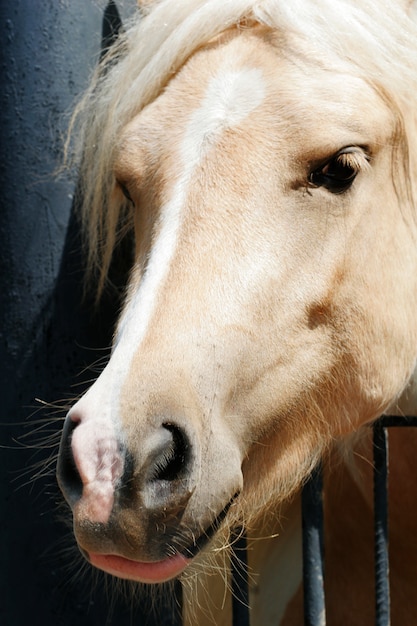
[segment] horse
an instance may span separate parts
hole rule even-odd
[[[230,607],[228,553],[232,528],[245,527],[249,544],[250,603],[253,625],[302,624],[299,491],[320,460],[324,464],[327,616],[330,624],[371,624],[373,620],[372,586],[370,425],[384,412],[416,412],[415,376],[417,349],[416,147],[417,37],[414,4],[403,0],[209,0],[139,2],[139,13],[109,51],[75,113],[70,131],[81,172],[82,205],[79,211],[87,248],[88,286],[99,295],[104,291],[114,249],[120,240],[133,233],[131,270],[109,360],[99,377],[70,410],[64,424],[58,462],[58,483],[72,511],[76,541],[91,565],[119,578],[152,585],[180,578],[186,596],[184,621],[190,624],[227,624]],[[390,495],[392,623],[417,623],[416,582],[415,433],[393,428],[390,437]]]

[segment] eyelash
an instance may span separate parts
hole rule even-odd
[[[358,174],[369,167],[369,157],[364,150],[358,147],[349,147],[341,150],[334,155],[326,162],[318,168],[314,169],[309,176],[309,185],[312,187],[323,187],[333,194],[340,194],[346,192],[352,185]]]

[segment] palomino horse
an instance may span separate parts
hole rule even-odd
[[[301,624],[297,492],[319,459],[325,458],[327,620],[332,624],[372,624],[372,557],[370,544],[369,423],[398,401],[412,378],[417,356],[417,258],[415,122],[417,35],[411,3],[380,0],[181,0],[164,0],[141,7],[144,17],[132,24],[109,55],[77,112],[84,198],[83,217],[92,272],[98,267],[98,292],[102,291],[115,243],[130,228],[135,232],[135,259],[108,366],[66,417],[57,477],[73,512],[76,540],[90,564],[118,577],[153,584],[179,577],[197,597],[185,619],[194,624],[227,623],[227,549],[229,529],[244,523],[250,540],[251,611],[254,625]],[[414,433],[393,432],[391,438],[391,578],[394,624],[417,624],[417,549],[414,531],[417,521],[413,490],[417,483]]]

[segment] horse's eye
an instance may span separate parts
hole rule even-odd
[[[118,185],[124,196],[130,203],[134,204],[134,202],[128,189],[127,186],[119,181],[117,181]]]
[[[349,189],[360,171],[368,166],[369,162],[368,158],[363,150],[356,147],[342,149],[323,165],[311,172],[309,179],[310,185],[316,187],[324,187],[329,191],[335,194],[343,193]]]

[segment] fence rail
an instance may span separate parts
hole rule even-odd
[[[389,626],[390,620],[389,557],[388,553],[389,539],[388,516],[388,446],[387,427],[417,427],[417,416],[382,416],[373,426],[374,490],[374,541],[375,563],[375,626]],[[306,626],[326,626],[325,609],[323,551],[323,517],[321,497],[322,487],[319,468],[304,488],[303,493],[303,575]]]

